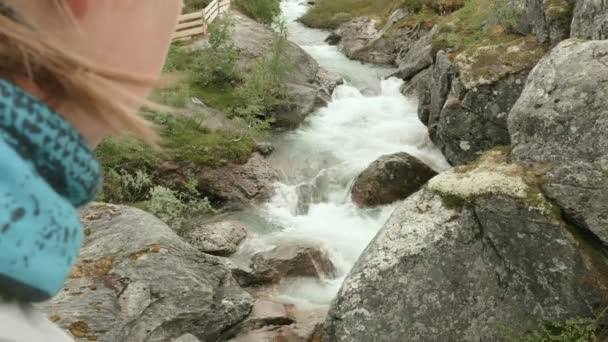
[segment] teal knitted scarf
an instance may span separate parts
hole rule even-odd
[[[85,204],[94,198],[100,183],[100,167],[91,150],[81,135],[64,119],[44,104],[21,89],[6,81],[0,80],[0,295],[22,301],[32,302],[48,299],[61,289],[75,262],[83,239],[83,234],[76,208]]]

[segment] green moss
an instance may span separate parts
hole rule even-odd
[[[358,17],[365,16],[375,19],[382,25],[389,16],[397,9],[403,7],[410,7],[416,10],[422,8],[422,2],[418,0],[317,0],[315,6],[310,9],[301,19],[304,24],[311,27],[330,29],[334,29],[341,24]]]
[[[461,79],[467,88],[482,84],[490,84],[510,73],[518,72],[533,67],[545,53],[545,49],[534,37],[522,36],[510,32],[507,24],[494,26],[490,28],[484,27],[484,23],[492,16],[496,16],[498,10],[496,1],[486,0],[468,0],[463,8],[451,14],[438,23],[438,33],[433,37],[432,48],[434,52],[451,49],[451,59],[457,63],[461,73]]]
[[[458,196],[457,196],[450,194],[443,193],[439,193],[440,196],[442,200],[442,202],[446,208],[459,211],[464,207],[467,202],[467,200]]]
[[[184,3],[183,13],[188,13],[201,10],[205,8],[211,1],[212,0],[185,0]]]
[[[281,12],[280,5],[280,0],[233,0],[234,4],[244,13],[259,22],[269,25],[273,23],[275,19]]]
[[[219,110],[230,113],[239,99],[236,92],[236,89],[230,85],[226,84],[209,84],[205,86],[200,86],[194,85],[191,87],[192,95],[200,98],[208,105]]]
[[[129,136],[123,136],[105,139],[95,150],[96,155],[104,171],[115,170],[123,170],[128,171],[143,170],[147,172],[151,172],[157,168],[160,162],[158,152],[146,145],[135,137]]]
[[[551,21],[555,21],[565,19],[567,20],[571,19],[574,5],[573,2],[566,0],[544,0],[544,9],[545,17]]]
[[[541,322],[534,328],[532,332],[519,329],[515,330],[507,325],[499,324],[498,331],[501,341],[510,342],[582,342],[601,341],[596,337],[596,332],[598,328],[596,320],[588,317],[579,317],[581,318],[570,319],[563,321],[555,321]]]
[[[154,114],[153,119],[161,124],[161,132],[166,155],[171,161],[193,163],[199,166],[218,167],[222,166],[229,162],[243,163],[248,160],[255,148],[255,143],[247,133],[239,134],[221,131],[211,132],[200,124],[200,117],[177,117],[159,114]]]

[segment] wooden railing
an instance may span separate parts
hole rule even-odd
[[[180,16],[179,22],[177,26],[176,31],[173,36],[173,41],[191,39],[196,36],[204,36],[208,34],[208,25],[221,16],[230,10],[231,4],[231,0],[213,0],[206,8],[201,11],[191,13]]]

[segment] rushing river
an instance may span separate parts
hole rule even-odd
[[[329,32],[307,28],[296,21],[308,8],[304,0],[282,0],[283,17],[289,29],[289,37],[315,58],[322,67],[343,76],[346,82],[334,91],[332,103],[313,114],[301,128],[278,139],[275,143],[277,150],[270,160],[284,176],[282,181],[277,183],[274,197],[254,215],[245,215],[257,235],[243,246],[241,254],[250,254],[294,241],[302,241],[320,246],[328,251],[339,272],[339,279],[320,281],[298,279],[282,284],[278,299],[300,305],[329,303],[359,256],[393,211],[394,205],[373,209],[359,209],[351,202],[349,190],[355,177],[372,162],[382,155],[404,151],[419,158],[437,170],[449,167],[444,158],[429,140],[426,127],[418,120],[415,100],[406,98],[399,91],[402,81],[395,79],[382,80],[391,70],[349,60],[333,46],[323,43]]]

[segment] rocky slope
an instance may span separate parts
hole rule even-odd
[[[79,340],[86,341],[114,342],[167,341],[189,332],[205,341],[215,340],[226,330],[246,318],[253,307],[253,298],[238,286],[229,269],[224,266],[218,258],[200,252],[177,236],[169,227],[151,215],[137,209],[106,204],[95,204],[85,210],[82,215],[87,237],[79,261],[62,293],[42,307],[49,317]]]
[[[509,126],[513,147],[513,156],[516,161],[528,165],[544,165],[548,171],[543,182],[543,191],[561,207],[569,221],[590,231],[608,245],[607,191],[608,183],[608,139],[606,135],[608,128],[608,77],[608,41],[587,41],[569,40],[563,42],[553,49],[532,72],[525,89],[509,116]]]
[[[496,341],[501,339],[499,326],[515,329],[518,336],[535,328],[538,321],[592,316],[602,294],[593,291],[605,291],[607,283],[586,252],[586,242],[572,234],[555,209],[538,190],[534,178],[525,168],[511,163],[503,152],[495,151],[487,154],[475,166],[458,168],[433,178],[425,189],[408,198],[398,209],[365,251],[345,282],[329,312],[327,341],[435,341],[443,339],[453,341]]]
[[[429,9],[402,11],[405,15],[380,31],[374,31],[368,18],[358,18],[339,27],[334,34],[340,37],[340,48],[353,58],[374,62],[373,56],[390,54],[382,61],[394,63],[400,68],[394,75],[408,81],[402,92],[419,98],[418,118],[428,126],[431,138],[455,168],[431,179],[425,187],[405,200],[361,256],[332,305],[326,324],[326,341],[496,341],[531,334],[541,322],[563,322],[571,318],[596,318],[608,304],[608,243],[606,193],[608,183],[606,125],[608,114],[606,84],[608,77],[607,5],[604,1],[474,0],[440,14]],[[378,45],[377,40],[389,40],[393,43]],[[380,185],[377,194],[390,190]]]
[[[308,341],[316,333],[318,323],[323,321],[327,308],[321,307],[302,310],[295,307],[278,303],[266,298],[273,291],[274,279],[309,276],[318,269],[326,274],[333,272],[333,266],[322,250],[294,246],[261,254],[252,262],[257,268],[253,270],[236,266],[232,261],[211,254],[231,255],[247,230],[241,223],[230,221],[207,224],[184,234],[185,240],[165,224],[153,216],[138,209],[116,205],[97,203],[82,210],[86,239],[80,258],[63,291],[55,299],[40,306],[50,319],[62,327],[78,341],[123,342],[159,341],[205,342],[218,341],[271,341],[285,337],[292,341]],[[264,280],[264,273],[268,269],[274,278],[255,285],[242,280]]]

